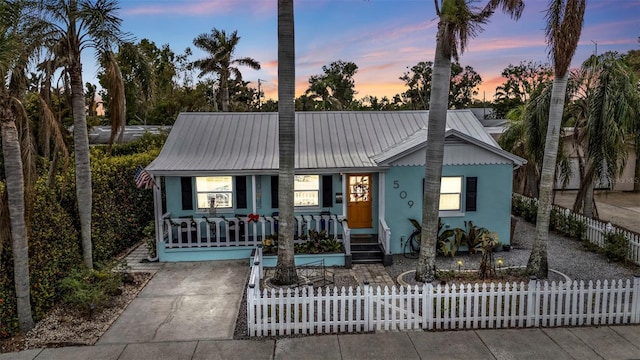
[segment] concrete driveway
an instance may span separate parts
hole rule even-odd
[[[594,196],[597,204],[598,213],[600,220],[614,224],[635,232],[640,234],[640,223],[638,220],[640,217],[640,193],[626,192],[600,191],[596,191]],[[557,191],[555,197],[554,203],[572,210],[577,191],[569,190],[567,191]]]
[[[98,342],[98,344],[109,344],[172,341],[180,341],[232,339],[237,315],[250,268],[246,260],[242,261],[223,261],[168,263],[164,264],[140,293],[129,305]]]

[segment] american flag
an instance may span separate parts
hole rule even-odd
[[[150,189],[152,188],[154,183],[153,179],[150,174],[143,169],[142,166],[138,165],[135,173],[134,180],[138,188]]]

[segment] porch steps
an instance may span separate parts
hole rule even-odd
[[[377,242],[377,234],[368,235],[356,234],[350,236],[351,245],[352,263],[356,264],[371,263],[383,263],[384,258],[384,254],[380,244]]]

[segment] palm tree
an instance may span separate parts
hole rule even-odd
[[[30,52],[33,48],[28,37],[33,32],[26,30],[23,26],[23,11],[27,11],[21,2],[6,2],[0,5],[0,73],[3,83],[0,89],[0,121],[2,141],[3,160],[5,173],[6,200],[1,201],[5,207],[0,212],[9,215],[9,229],[3,227],[0,242],[10,233],[14,266],[14,279],[17,302],[17,310],[19,326],[21,331],[29,331],[34,325],[31,309],[28,246],[26,223],[25,217],[26,207],[25,176],[30,176],[30,171],[24,171],[22,157],[23,153],[16,125],[17,111],[25,112],[20,101],[16,96],[16,89],[21,87],[14,85],[22,80],[27,64],[26,60],[30,57]],[[9,80],[9,86],[5,85]]]
[[[552,194],[558,150],[558,146],[569,74],[569,67],[579,41],[583,23],[586,0],[552,0],[547,11],[546,37],[549,47],[554,69],[554,76],[547,129],[542,169],[534,245],[527,266],[528,273],[539,278],[546,278],[548,273],[547,246],[550,213],[552,204]]]
[[[577,91],[571,94],[573,101],[568,110],[575,117],[574,135],[577,143],[585,153],[580,158],[581,177],[580,186],[574,205],[574,211],[582,210],[585,216],[591,217],[594,209],[593,192],[595,180],[604,178],[613,179],[624,169],[628,153],[625,141],[634,133],[632,123],[640,112],[640,97],[635,76],[625,63],[622,57],[615,53],[610,52],[597,56],[593,56],[586,60],[579,71],[572,73]]]
[[[287,285],[297,283],[297,275],[295,266],[294,247],[294,178],[295,164],[294,160],[295,138],[295,55],[293,0],[278,0],[278,84],[279,150],[279,182],[278,186],[279,220],[278,247],[278,257],[275,274],[273,280],[275,284]]]
[[[224,30],[220,30],[213,28],[211,34],[204,33],[195,38],[193,42],[196,47],[209,53],[210,57],[194,61],[192,65],[201,70],[199,76],[201,76],[211,73],[218,75],[222,92],[222,110],[225,112],[229,111],[229,79],[232,74],[238,81],[242,81],[242,75],[236,65],[247,66],[258,71],[261,67],[259,62],[249,57],[234,59],[233,56],[237,45],[240,39],[235,30],[228,36]]]
[[[87,124],[86,120],[85,101],[83,84],[81,55],[83,50],[91,47],[96,49],[99,54],[109,51],[112,44],[117,44],[122,36],[120,29],[121,19],[116,16],[118,8],[116,0],[48,0],[42,2],[45,10],[44,21],[49,28],[44,35],[50,46],[52,54],[61,60],[70,79],[72,109],[74,122],[74,143],[76,191],[81,230],[84,263],[88,268],[93,268],[91,228],[92,196],[91,174]]]
[[[509,127],[499,139],[499,144],[505,149],[528,160],[527,163],[517,171],[516,175],[524,182],[523,192],[535,198],[539,197],[540,176],[544,154],[545,140],[545,135],[547,127],[548,111],[551,99],[552,88],[551,83],[535,90],[526,104],[518,106],[507,113],[507,117],[510,121]],[[572,174],[568,155],[563,151],[558,154],[557,167],[562,181],[567,182]],[[560,145],[558,149],[564,149]]]
[[[429,113],[425,168],[425,184],[423,197],[421,247],[416,273],[416,280],[423,282],[435,278],[435,263],[439,210],[439,200],[444,149],[444,137],[446,124],[447,108],[450,85],[451,59],[458,60],[458,47],[461,54],[465,49],[469,38],[475,36],[497,7],[500,7],[513,18],[519,18],[524,7],[523,0],[490,0],[484,8],[478,12],[469,5],[466,0],[442,0],[440,9],[437,0],[433,0],[439,20],[433,69],[432,86],[429,104]]]

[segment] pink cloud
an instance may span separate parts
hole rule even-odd
[[[207,15],[225,13],[229,12],[233,6],[233,1],[227,0],[214,0],[212,1],[202,1],[177,4],[173,3],[141,6],[123,9],[123,13],[127,15],[158,15],[162,14],[197,15]]]
[[[509,38],[479,38],[469,43],[469,51],[478,52],[489,52],[499,50],[524,48],[541,47],[547,47],[542,33],[539,35],[535,35],[524,37],[525,36]]]
[[[123,10],[124,15],[169,15],[173,14],[180,15],[203,16],[227,14],[235,10],[249,11],[253,14],[266,14],[270,13],[275,14],[277,9],[275,0],[250,1],[250,6],[239,6],[238,1],[234,0],[221,0],[197,1],[189,0],[182,3],[173,2],[169,3],[162,3],[150,5],[131,7]]]

